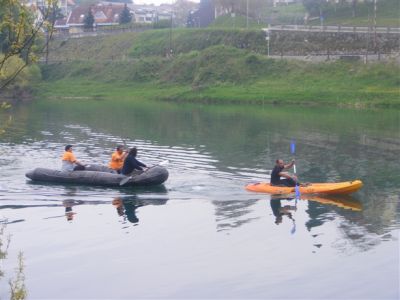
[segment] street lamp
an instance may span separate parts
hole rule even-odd
[[[172,56],[172,34],[173,18],[173,12],[171,9],[170,18],[170,24],[169,41],[169,51],[168,55],[169,57]]]
[[[270,54],[270,41],[269,26],[270,26],[268,23],[268,28],[263,28],[263,32],[264,30],[266,34],[265,40],[267,41],[267,55],[269,58]]]

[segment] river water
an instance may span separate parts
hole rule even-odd
[[[0,279],[0,298],[8,298],[8,280],[14,276],[19,251],[23,252],[25,267],[25,283],[29,299],[60,298],[68,299],[109,298],[115,299],[152,298],[330,299],[399,299],[400,161],[400,113],[394,110],[359,111],[333,108],[212,105],[150,102],[144,103],[128,100],[52,99],[14,107],[0,115],[2,132],[0,136],[0,218],[6,225],[5,234],[12,237],[7,256],[0,268],[6,275]],[[106,164],[115,146],[121,144],[139,147],[138,159],[149,165],[168,160],[169,179],[163,186],[144,188],[112,188],[33,183],[24,176],[25,172],[36,167],[58,168],[65,144],[73,144],[75,154],[80,161]],[[293,138],[296,142],[297,173],[303,182],[331,182],[361,179],[365,186],[357,193],[344,197],[313,196],[298,200],[248,192],[243,187],[249,183],[268,180],[276,158],[291,159],[290,143]]]

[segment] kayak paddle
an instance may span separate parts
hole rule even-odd
[[[300,199],[300,191],[298,182],[296,182],[295,189],[295,191],[296,199]],[[295,155],[295,150],[296,146],[295,144],[295,140],[292,140],[291,143],[291,153],[292,153],[294,157]],[[293,165],[294,173],[296,176],[297,178],[296,169],[296,164]]]
[[[128,176],[122,179],[119,184],[121,186],[125,185],[127,182],[133,178],[133,175],[129,176]],[[165,160],[156,165],[155,166],[159,165],[160,166],[167,166],[169,164],[169,160]]]

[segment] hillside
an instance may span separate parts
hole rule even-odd
[[[145,32],[111,36],[74,39],[54,43],[52,47],[51,58],[60,62],[42,66],[42,74],[44,81],[37,92],[42,96],[61,97],[124,97],[145,99],[154,98],[162,100],[185,101],[218,101],[248,103],[270,103],[336,105],[347,105],[360,107],[377,106],[399,106],[399,66],[395,64],[371,64],[334,62],[317,64],[268,58],[265,54],[265,45],[264,38],[260,31],[210,30],[181,30],[173,33],[172,44],[174,51],[174,57],[167,57],[163,54],[169,49],[169,36],[166,30],[154,30]]]
[[[132,32],[114,35],[61,40],[61,39],[56,40],[51,43],[49,60],[61,61],[84,60],[115,60],[144,57],[145,56],[159,56],[164,57],[169,53],[170,47],[175,55],[192,51],[201,51],[209,47],[219,45],[231,46],[236,48],[243,49],[259,53],[267,53],[267,45],[265,42],[265,35],[261,30],[201,29],[174,29],[172,32],[167,29],[160,29],[158,30],[150,30],[139,33]]]

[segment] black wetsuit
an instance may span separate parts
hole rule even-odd
[[[291,178],[289,178],[281,179],[279,174],[283,171],[284,167],[279,166],[275,166],[273,170],[272,169],[270,184],[276,186],[285,186],[292,187],[296,186],[296,182]]]
[[[146,167],[146,165],[137,160],[134,156],[130,155],[129,155],[125,158],[124,163],[121,172],[121,174],[125,175],[129,175],[131,173],[135,170],[143,170],[142,167]]]

